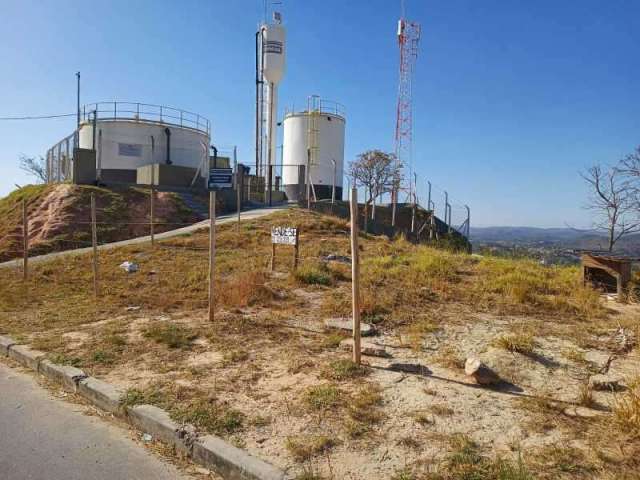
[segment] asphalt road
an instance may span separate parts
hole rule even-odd
[[[129,438],[128,432],[97,417],[82,414],[85,408],[54,397],[30,376],[0,363],[0,480],[184,480],[192,478],[181,473],[172,465],[163,461]]]
[[[205,220],[195,224],[161,233],[154,234],[155,240],[167,239],[209,227],[209,220]],[[79,255],[92,252],[92,247],[82,248],[51,253],[33,257],[29,257],[29,264],[44,262],[54,258],[72,255]],[[288,208],[288,204],[282,204],[272,207],[264,207],[241,211],[241,221],[250,220],[268,215],[276,211],[283,210]],[[99,245],[97,250],[106,250],[124,246],[151,242],[150,236],[144,236],[127,240]],[[221,225],[237,221],[237,213],[218,216],[216,219],[216,225]],[[20,267],[22,264],[22,259],[17,259],[0,263],[0,268]]]

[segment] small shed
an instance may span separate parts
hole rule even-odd
[[[582,252],[581,259],[583,270],[583,280],[585,284],[589,283],[598,288],[601,288],[608,292],[615,292],[619,295],[623,294],[631,279],[632,263],[640,260],[640,259],[624,255],[619,255],[608,252],[591,252]]]

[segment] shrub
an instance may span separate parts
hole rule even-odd
[[[532,334],[530,333],[517,333],[519,334],[502,335],[493,341],[494,346],[507,350],[513,353],[532,354],[537,344]]]
[[[308,265],[304,265],[300,267],[295,271],[294,278],[298,283],[308,285],[322,285],[327,286],[332,285],[333,281],[330,270],[323,264],[319,264],[318,266]]]
[[[285,446],[297,462],[302,462],[309,460],[313,457],[327,452],[337,444],[336,440],[324,435],[302,435],[304,436],[291,437],[287,437]]]
[[[332,362],[324,368],[321,374],[324,378],[339,381],[363,377],[369,373],[369,371],[366,367],[359,365],[348,359],[340,359]]]
[[[613,408],[614,417],[619,427],[624,431],[636,434],[640,434],[640,376],[628,384],[628,390],[616,398]]]
[[[329,384],[324,384],[311,387],[306,391],[304,398],[307,405],[313,410],[325,410],[330,408],[339,406],[342,401],[342,393],[335,385]]]

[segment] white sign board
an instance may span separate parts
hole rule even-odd
[[[293,227],[272,227],[271,235],[273,244],[296,245],[297,243],[297,228]]]

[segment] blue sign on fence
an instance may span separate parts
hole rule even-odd
[[[227,188],[231,188],[233,184],[233,172],[231,168],[213,168],[209,170],[208,187],[209,190]]]

